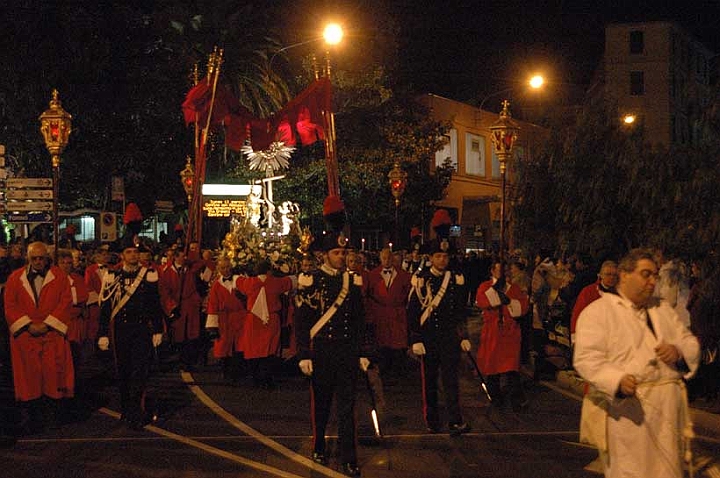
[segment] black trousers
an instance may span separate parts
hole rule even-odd
[[[126,420],[136,422],[144,420],[144,395],[149,375],[152,358],[152,333],[147,324],[142,324],[121,322],[115,325],[115,351],[117,363],[118,387],[120,392],[122,415]]]
[[[356,428],[354,412],[357,379],[359,367],[359,359],[357,346],[349,342],[328,340],[316,340],[313,347],[314,353],[313,365],[311,410],[313,423],[314,452],[325,454],[325,433],[331,410],[333,398],[335,399],[338,427],[338,440],[339,456],[342,463],[356,463]]]
[[[440,416],[438,408],[438,379],[442,378],[448,421],[450,425],[463,423],[459,403],[458,367],[460,359],[460,344],[456,335],[423,341],[427,353],[422,358],[422,374],[424,417],[428,428],[439,428],[440,422]]]

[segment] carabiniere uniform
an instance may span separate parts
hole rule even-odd
[[[299,277],[296,299],[296,333],[299,360],[308,359],[313,360],[312,394],[314,454],[325,455],[325,430],[331,410],[333,394],[336,398],[340,458],[343,463],[356,463],[354,408],[355,392],[359,357],[364,356],[366,335],[362,295],[362,277],[351,272],[335,270],[324,264],[316,271],[309,275],[304,274]],[[311,339],[311,329],[330,309],[333,315]],[[347,295],[338,308],[337,302],[346,282]]]
[[[438,377],[441,372],[448,420],[451,427],[463,423],[459,403],[459,390],[457,369],[460,359],[460,340],[467,338],[466,318],[464,309],[465,299],[465,282],[463,274],[450,269],[438,274],[431,266],[420,270],[411,278],[411,291],[408,304],[408,324],[411,344],[422,342],[427,352],[423,359],[422,379],[424,407],[426,424],[430,430],[437,431],[440,427],[440,417],[438,409]],[[443,286],[447,272],[447,284]]]
[[[104,278],[100,299],[100,335],[109,337],[116,364],[120,392],[123,419],[131,423],[140,423],[145,419],[143,407],[145,387],[149,374],[153,356],[152,334],[163,333],[162,311],[158,289],[158,272],[153,268],[139,267],[133,271],[122,269],[107,272]]]

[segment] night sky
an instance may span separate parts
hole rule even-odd
[[[395,14],[401,19],[400,66],[403,80],[413,83],[415,89],[463,101],[477,100],[497,90],[511,86],[535,71],[541,71],[553,82],[569,85],[588,85],[599,63],[604,49],[604,26],[610,22],[674,20],[690,31],[712,50],[720,51],[720,1],[646,1],[642,2],[530,1],[424,1],[420,2],[400,1],[391,2]]]

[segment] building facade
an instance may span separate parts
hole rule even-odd
[[[678,25],[671,22],[649,22],[645,23],[613,24],[606,26],[605,49],[603,64],[604,87],[606,95],[617,102],[621,117],[632,114],[636,119],[636,124],[642,128],[645,142],[654,146],[668,147],[672,145],[695,144],[701,139],[703,112],[707,111],[711,101],[711,64],[714,54]]]
[[[419,100],[428,108],[433,119],[450,123],[452,128],[448,132],[444,149],[436,153],[433,168],[441,165],[449,158],[455,170],[445,198],[434,206],[448,209],[456,224],[451,233],[459,237],[461,243],[466,250],[497,249],[499,243],[501,196],[501,179],[499,162],[493,151],[489,129],[499,118],[498,114],[479,109],[470,105],[431,94],[427,94]],[[516,193],[513,186],[515,177],[514,166],[518,161],[530,161],[547,136],[547,130],[527,122],[516,121],[520,128],[513,158],[507,165],[506,212],[508,231],[512,231],[512,211]],[[507,239],[513,238],[510,232]]]

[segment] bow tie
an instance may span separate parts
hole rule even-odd
[[[46,271],[37,271],[31,270],[28,274],[28,280],[33,281],[34,281],[36,277],[40,277],[44,278],[46,273]]]
[[[232,277],[223,277],[222,280],[224,282],[230,282],[232,281]]]
[[[384,269],[383,272],[383,274],[390,274],[392,273],[392,269]]]

